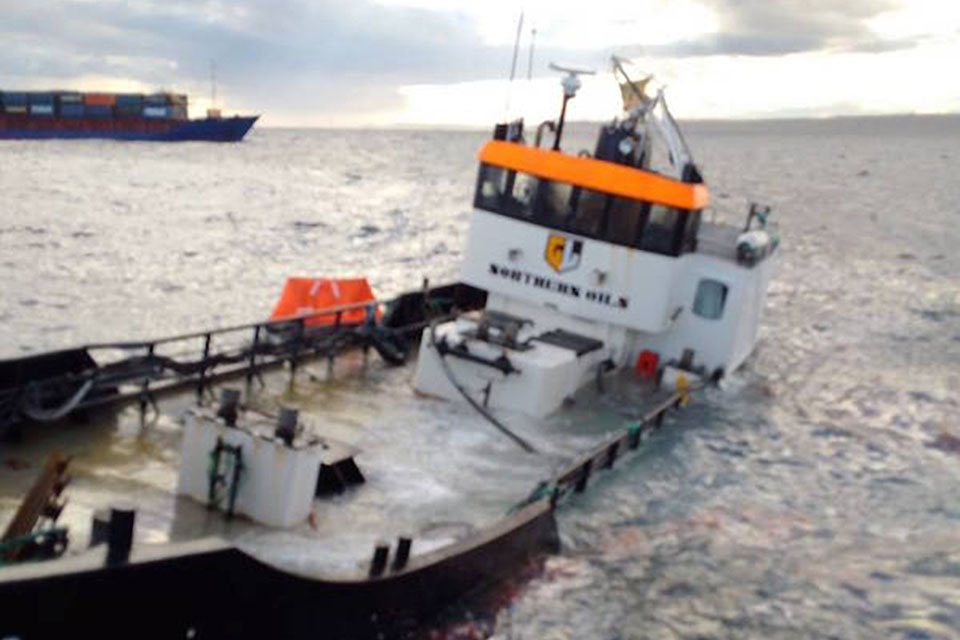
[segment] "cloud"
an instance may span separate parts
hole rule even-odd
[[[186,2],[179,0],[62,0],[40,3],[30,0],[6,0],[0,31],[0,84],[37,87],[80,77],[135,79],[147,87],[172,87],[195,94],[206,94],[211,59],[216,61],[221,93],[245,107],[276,114],[308,114],[316,121],[346,111],[351,117],[387,111],[403,100],[398,87],[425,82],[454,82],[469,79],[504,77],[512,52],[509,46],[487,44],[479,35],[471,18],[462,12],[398,6],[382,6],[363,0],[348,3],[299,0],[251,0]],[[582,51],[570,56],[549,48],[540,54],[565,59],[582,57]]]
[[[462,83],[502,80],[509,71],[516,6],[504,0],[460,1],[453,4],[422,0],[117,0],[5,0],[0,35],[0,87],[47,88],[170,88],[189,92],[197,102],[208,93],[210,62],[216,61],[219,90],[226,109],[264,112],[266,124],[390,124],[411,97],[402,87],[430,85],[440,87]],[[870,26],[878,16],[889,15],[893,0],[686,0],[605,0],[597,5],[543,0],[539,22],[528,15],[528,28],[534,21],[539,31],[535,75],[545,75],[548,60],[604,68],[609,53],[691,59],[728,56],[771,57],[804,52],[885,52],[913,47],[923,34],[878,35]],[[525,74],[525,58],[521,56],[521,75]]]
[[[777,0],[705,0],[719,18],[718,32],[699,37],[651,46],[634,45],[625,54],[667,57],[693,57],[719,55],[773,56],[816,51],[888,51],[915,46],[919,38],[882,39],[871,30],[870,21],[900,7],[892,0]]]

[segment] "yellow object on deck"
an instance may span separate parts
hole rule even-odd
[[[680,393],[680,405],[685,406],[689,400],[689,384],[686,375],[680,373],[677,374],[675,386],[677,391]]]

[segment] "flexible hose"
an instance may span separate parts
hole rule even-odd
[[[21,409],[22,413],[33,420],[40,422],[50,422],[58,420],[64,417],[74,410],[79,403],[83,400],[95,384],[95,377],[90,377],[64,404],[59,407],[52,409],[43,409],[38,406],[34,407],[28,406],[25,401]],[[37,388],[34,384],[32,390],[36,403],[37,392]]]
[[[435,332],[436,321],[430,323],[430,337],[431,345],[436,351],[443,371],[449,381],[466,401],[482,416],[495,427],[528,453],[539,453],[536,449],[526,440],[505,426],[475,400],[467,392],[457,381],[446,360],[446,356],[438,348]]]

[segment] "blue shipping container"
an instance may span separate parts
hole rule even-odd
[[[58,97],[61,104],[82,104],[82,94],[78,93],[61,93]]]
[[[48,92],[33,92],[29,94],[30,105],[53,105],[53,94]]]
[[[152,94],[144,97],[144,104],[152,106],[165,106],[170,104],[170,96],[167,94]]]
[[[143,97],[138,94],[118,94],[116,97],[116,106],[130,106],[139,108],[143,102]]]
[[[61,104],[60,112],[62,117],[82,117],[84,114],[84,106],[81,104]]]
[[[107,105],[85,105],[85,114],[89,116],[98,117],[112,117],[112,107]]]
[[[27,104],[27,94],[24,92],[5,92],[3,95],[4,104],[12,106],[23,106]]]
[[[52,104],[32,104],[30,107],[30,111],[31,115],[40,116],[53,116],[54,110]]]

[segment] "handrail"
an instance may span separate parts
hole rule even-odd
[[[631,434],[631,427],[627,428],[614,434],[607,439],[569,463],[565,467],[554,474],[553,481],[557,483],[567,482],[578,474],[586,463],[594,461],[609,450],[610,446],[623,440]],[[683,397],[681,391],[676,391],[654,407],[643,416],[635,422],[641,425],[654,424],[671,408],[676,407]]]
[[[561,498],[572,492],[581,493],[587,488],[590,477],[596,470],[612,468],[618,457],[628,451],[638,449],[644,433],[658,429],[663,425],[664,418],[669,409],[681,406],[687,399],[687,390],[677,390],[655,405],[640,418],[629,423],[627,427],[615,433],[555,471],[549,479],[540,482],[527,497],[511,507],[510,512],[549,497],[552,505],[556,508]]]
[[[379,299],[366,302],[348,304],[309,312],[267,319],[262,321],[228,326],[210,330],[194,332],[155,339],[112,343],[94,343],[83,345],[78,348],[95,350],[108,349],[116,349],[127,350],[141,348],[192,339],[203,338],[209,335],[220,335],[244,330],[289,324],[313,318],[340,314],[383,304]]]

